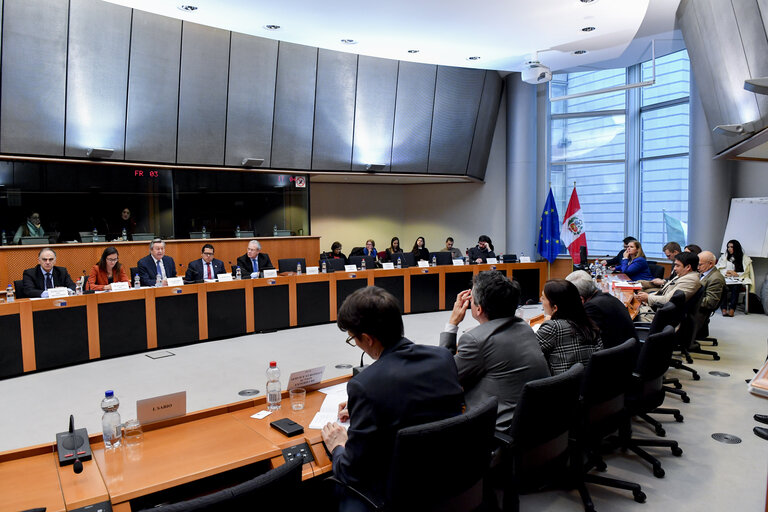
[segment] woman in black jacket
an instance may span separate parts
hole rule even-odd
[[[425,246],[425,239],[419,235],[413,247],[412,252],[414,254],[416,261],[422,260],[429,261],[430,254],[429,250]]]

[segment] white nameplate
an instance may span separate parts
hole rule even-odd
[[[306,274],[309,275],[315,275],[319,273],[319,267],[315,266],[308,266],[310,267],[306,267]]]
[[[357,270],[357,269],[356,265],[352,264],[353,265],[345,265],[345,271],[348,272],[356,272]]]
[[[114,291],[125,291],[130,289],[130,283],[128,282],[113,282],[111,286],[111,290]]]
[[[167,282],[168,286],[184,286],[183,277],[170,277],[172,278],[167,278]]]
[[[174,393],[136,401],[137,417],[140,424],[144,425],[150,423],[175,417],[184,416],[186,413],[186,391]]]
[[[382,264],[384,270],[385,269],[394,269],[394,263],[390,262],[386,262]]]
[[[417,264],[418,266],[419,267],[429,267],[429,262],[424,260],[419,260]]]
[[[463,266],[464,264],[464,260],[462,259],[454,259],[453,258],[452,263],[454,266]]]
[[[486,263],[491,264],[497,264],[498,262],[497,258],[487,258],[486,261]]]
[[[268,270],[263,270],[264,278],[276,278],[277,276],[277,269],[272,269]]]
[[[520,259],[520,263],[529,263],[531,262],[531,258],[528,256],[521,256]]]
[[[324,371],[324,366],[291,373],[288,384],[286,389],[304,388],[321,382]]]
[[[68,297],[69,293],[68,288],[64,287],[57,287],[53,288],[48,288],[48,298],[55,298]]]
[[[219,273],[221,274],[217,274],[217,277],[219,282],[232,281],[233,279],[231,274],[229,273]]]

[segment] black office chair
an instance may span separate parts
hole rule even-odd
[[[319,266],[322,266],[322,262],[325,261],[326,263],[326,267],[328,272],[341,271],[345,271],[345,264],[343,260],[339,259],[330,258],[328,259],[320,259]]]
[[[376,268],[376,259],[372,256],[350,256],[348,259],[350,264],[354,264],[357,268],[361,268],[361,261],[365,260],[367,270],[374,269]]]
[[[397,257],[402,257],[402,268],[413,267],[417,265],[415,255],[411,252],[405,252],[401,254],[398,253],[392,257],[394,263],[398,262],[397,261]]]
[[[14,282],[15,298],[28,298],[25,292],[24,293],[23,279],[21,280],[15,280]]]
[[[682,313],[681,320],[676,333],[676,350],[680,350],[682,359],[673,356],[671,366],[674,368],[690,372],[692,375],[693,380],[699,380],[700,376],[696,370],[686,365],[685,363],[692,364],[693,360],[689,353],[688,349],[695,336],[695,315],[698,311],[700,302],[703,295],[703,289],[699,287],[699,290],[684,303],[681,309]]]
[[[436,265],[453,265],[453,258],[451,252],[434,252],[430,254],[430,262],[434,257],[436,260]]]
[[[692,354],[710,355],[715,360],[720,360],[720,356],[716,351],[703,349],[700,343],[703,341],[713,342],[713,345],[717,346],[717,339],[708,337],[709,332],[708,329],[709,319],[715,310],[701,308],[701,302],[706,291],[706,287],[702,287],[702,297],[699,301],[698,309],[692,312],[692,326],[691,335],[688,352]]]
[[[287,258],[283,259],[278,259],[278,273],[291,272],[296,272],[297,268],[297,264],[301,263],[302,272],[306,272],[306,263],[304,258]]]
[[[580,389],[584,368],[580,362],[562,374],[528,382],[523,388],[510,428],[506,434],[495,434],[502,446],[498,462],[492,470],[494,488],[503,490],[503,511],[515,511],[519,510],[519,495],[525,492],[538,490],[545,484],[559,484],[569,488],[577,487],[587,510],[594,509],[591,500],[578,471],[574,474],[570,469],[571,450],[569,439],[574,417],[578,414]]]
[[[130,267],[130,271],[131,287],[135,281],[135,277],[138,273],[138,267]]]
[[[375,503],[356,489],[344,485],[333,477],[329,479],[341,485],[351,493],[361,499],[373,510],[404,511],[467,511],[477,509],[483,502],[483,481],[490,467],[491,454],[495,444],[494,436],[497,411],[497,401],[494,397],[469,410],[465,414],[434,422],[400,429],[397,434],[386,489],[385,504]]]
[[[647,261],[650,272],[654,279],[657,278],[664,278],[664,271],[665,271],[664,267],[660,265],[655,262]]]
[[[364,254],[364,247],[358,247],[353,247],[350,253],[349,252],[349,257],[356,256],[363,256]]]
[[[580,428],[577,432],[574,441],[579,448],[583,450],[585,462],[582,467],[584,482],[632,491],[634,500],[642,504],[646,498],[639,484],[588,473],[593,467],[603,472],[608,468],[602,458],[605,440],[611,439],[613,434],[618,430],[620,439],[628,439],[631,435],[629,414],[625,406],[625,395],[629,387],[636,359],[636,340],[631,339],[618,346],[594,352],[586,368],[581,388],[582,411]]]
[[[680,319],[679,309],[674,302],[670,301],[663,305],[657,309],[651,322],[650,323],[636,322],[634,325],[640,341],[645,340],[649,335],[658,333],[668,326],[676,327],[679,323]],[[683,292],[676,292],[679,293],[684,296]]]
[[[203,496],[184,501],[171,504],[165,504],[146,509],[141,512],[222,512],[235,510],[278,509],[285,507],[287,497],[296,492],[301,482],[303,458],[297,457],[292,460],[259,476],[240,484]]]

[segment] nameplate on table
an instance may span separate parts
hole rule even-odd
[[[288,384],[286,389],[304,388],[321,382],[325,366],[322,366],[292,373],[290,375]]]
[[[264,278],[276,278],[277,276],[277,269],[272,269],[268,270],[263,270]]]
[[[172,286],[184,286],[183,277],[169,277],[171,278],[167,278],[167,283],[169,287]]]
[[[465,264],[463,259],[453,259],[451,263],[455,266],[462,266]]]
[[[306,267],[306,274],[309,275],[315,275],[319,274],[319,267],[317,266],[310,266]]]
[[[229,273],[219,273],[221,274],[217,274],[218,281],[221,282],[232,281],[233,279],[232,275]]]
[[[111,286],[111,290],[114,291],[123,291],[130,290],[130,283],[128,282],[113,282]]]
[[[531,258],[528,256],[521,256],[520,259],[520,263],[531,263]]]
[[[69,293],[68,288],[64,287],[57,287],[53,288],[48,288],[48,298],[57,298],[68,297]]]
[[[394,269],[394,263],[390,262],[386,262],[382,264],[382,268],[385,269]]]
[[[357,269],[356,265],[352,264],[353,265],[345,265],[345,271],[348,272],[356,272],[357,270]]]
[[[182,416],[186,414],[186,391],[185,391],[139,400],[136,401],[137,417],[138,421],[142,425],[167,419]]]
[[[498,262],[497,258],[487,258],[486,261],[487,264],[497,264]]]
[[[417,264],[419,268],[420,267],[429,267],[429,262],[425,260],[419,260]]]

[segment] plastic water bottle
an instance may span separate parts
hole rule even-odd
[[[433,267],[437,265],[437,260],[435,255],[433,255],[432,258],[431,262],[431,266],[433,266]]]
[[[162,285],[162,278],[161,274],[157,274],[156,276],[156,280],[155,287],[161,287]]]
[[[236,225],[235,236],[237,238],[241,238],[241,230],[239,224],[237,227]]]
[[[236,274],[235,279],[237,280],[241,280],[242,278],[242,272],[240,267],[238,265],[236,268]]]
[[[6,303],[10,303],[15,301],[14,289],[12,285],[13,284],[8,284],[7,288],[6,289]]]
[[[122,230],[121,237],[123,241],[128,241],[127,232],[126,228],[123,228]]]
[[[83,283],[84,277],[82,278],[77,280],[76,285],[75,294],[78,295],[82,295],[83,293]]]
[[[361,270],[366,270],[366,261],[364,257],[361,261]]]
[[[205,226],[203,224],[202,228],[201,233],[202,231],[202,238],[205,239],[207,238],[207,231]]]
[[[120,415],[117,411],[119,407],[119,401],[112,390],[106,390],[104,399],[101,402],[101,407],[104,412],[102,419],[103,438],[106,449],[114,448],[120,445],[122,434],[122,427]]]
[[[273,227],[273,236],[276,237],[278,236],[278,228],[276,223]]]
[[[5,230],[2,230],[1,239],[1,243],[3,246],[7,245],[7,239]]]
[[[327,273],[327,266],[325,261],[323,261],[322,264],[322,268],[321,272],[324,274]]]
[[[136,274],[134,280],[134,288],[138,289],[139,288],[141,287],[140,275]]]
[[[302,267],[300,262],[297,262],[296,273],[296,275],[301,275],[302,273]]]
[[[94,226],[92,233],[93,238],[92,240],[93,242],[97,242],[98,234],[97,228],[95,227]]]
[[[271,361],[266,373],[267,377],[266,392],[268,410],[273,411],[281,409],[281,394],[280,371],[275,361]]]

